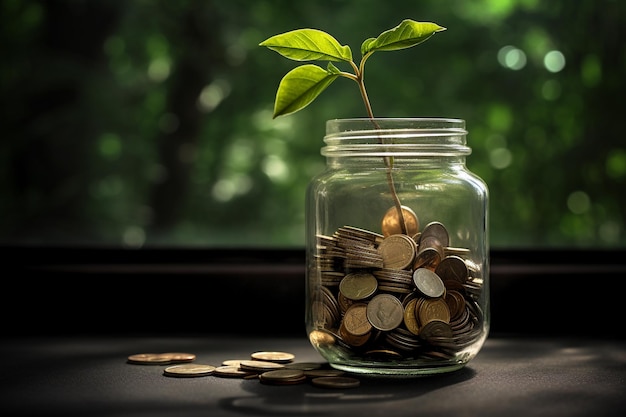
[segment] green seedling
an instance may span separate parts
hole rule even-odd
[[[405,19],[398,26],[381,33],[377,38],[368,38],[361,45],[361,59],[358,65],[354,62],[351,47],[342,45],[331,35],[323,31],[315,29],[299,29],[273,36],[260,43],[260,45],[275,51],[285,57],[295,61],[328,61],[326,69],[314,64],[304,64],[289,71],[280,82],[275,101],[273,118],[299,111],[311,103],[338,77],[345,77],[357,83],[369,117],[374,118],[364,81],[364,66],[369,57],[377,51],[393,51],[409,48],[424,42],[436,33],[447,29],[434,23],[428,22],[419,22]],[[333,62],[344,62],[352,67],[353,73],[340,70]]]
[[[366,39],[361,46],[361,59],[358,65],[354,62],[351,47],[342,45],[332,35],[320,30],[307,28],[294,30],[273,36],[258,44],[272,50],[289,59],[296,61],[328,61],[326,68],[313,64],[303,64],[289,71],[280,81],[275,100],[273,118],[294,113],[306,107],[312,102],[340,76],[356,81],[369,118],[375,119],[364,82],[364,73],[365,63],[371,55],[378,51],[394,51],[409,48],[424,42],[438,32],[447,29],[432,22],[421,22],[405,19],[397,26],[381,33],[378,37]],[[406,234],[406,228],[399,199],[394,184],[392,175],[393,159],[385,156],[384,161],[387,168],[387,179],[400,221],[402,232]],[[342,71],[333,62],[349,64],[353,72]]]

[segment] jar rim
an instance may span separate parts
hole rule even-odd
[[[418,130],[422,132],[447,132],[459,134],[467,134],[465,120],[458,118],[432,117],[377,117],[373,118],[345,118],[331,119],[326,121],[326,136],[347,132],[381,130],[398,130],[405,129]]]
[[[431,118],[356,118],[327,120],[325,140],[326,146],[321,149],[321,154],[328,157],[371,156],[402,156],[406,157],[427,156],[461,156],[470,154],[471,150],[466,144],[466,132],[464,119],[431,117]]]

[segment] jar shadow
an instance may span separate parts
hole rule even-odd
[[[271,386],[261,383],[257,380],[241,380],[242,389],[252,395],[225,398],[219,402],[220,409],[253,415],[269,415],[273,416],[286,415],[345,415],[348,410],[351,415],[360,410],[371,414],[372,407],[379,409],[387,408],[392,411],[395,403],[418,398],[438,390],[472,379],[477,373],[467,366],[454,372],[410,378],[378,377],[361,375],[353,376],[361,381],[359,387],[344,389],[330,389],[315,387],[310,381],[292,386]]]

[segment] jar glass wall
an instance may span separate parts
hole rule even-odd
[[[489,287],[488,190],[484,182],[466,168],[465,159],[472,152],[466,143],[465,121],[458,119],[441,119],[409,118],[405,119],[341,119],[328,121],[322,152],[327,162],[326,170],[311,180],[307,193],[306,213],[307,257],[306,280],[306,327],[311,344],[335,368],[357,373],[396,376],[415,376],[453,371],[464,366],[479,352],[489,332]]]

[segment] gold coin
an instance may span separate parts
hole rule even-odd
[[[415,298],[412,298],[406,305],[404,309],[404,323],[406,327],[412,334],[417,335],[419,334],[419,330],[418,319],[416,313],[416,305],[419,299]]]
[[[164,369],[164,375],[168,376],[177,377],[198,377],[207,376],[212,374],[216,368],[215,366],[204,364],[192,364],[189,363],[185,364],[181,364],[168,367]]]
[[[312,330],[309,335],[309,339],[311,344],[318,347],[322,346],[326,346],[333,345],[337,342],[335,336],[328,332],[323,330]]]
[[[317,377],[312,379],[311,382],[314,385],[318,387],[339,389],[352,388],[358,387],[360,385],[360,381],[357,379],[352,377],[332,376],[330,377]]]
[[[286,365],[273,362],[257,360],[242,360],[240,363],[239,368],[244,371],[263,372],[271,370],[282,369]]]
[[[351,346],[355,347],[364,345],[369,339],[371,335],[371,331],[362,335],[356,335],[352,334],[346,330],[344,323],[342,321],[338,330],[340,338],[342,341]]]
[[[259,360],[280,363],[289,363],[295,359],[295,355],[291,353],[278,351],[259,351],[251,354],[251,358],[254,360]]]
[[[160,353],[144,353],[140,354],[134,354],[127,357],[127,362],[132,364],[151,365],[163,365],[171,363],[171,358]]]
[[[418,314],[419,323],[422,327],[434,320],[441,321],[449,325],[451,314],[448,305],[444,298],[433,298],[431,299],[426,299],[419,305]]]
[[[343,325],[346,331],[352,335],[361,336],[372,331],[372,326],[368,320],[366,310],[367,312],[367,304],[363,303],[355,303],[345,313],[343,319]]]
[[[240,364],[242,360],[248,360],[246,359],[229,359],[222,361],[221,365],[224,366],[234,366],[239,367]]]
[[[258,373],[254,372],[247,371],[240,369],[239,365],[224,365],[216,367],[213,373],[214,376],[222,377],[239,378],[243,378],[251,375],[255,375]]]
[[[166,353],[162,353],[163,356],[170,358],[171,362],[173,363],[192,362],[196,359],[196,355],[191,353],[177,352],[168,352]]]
[[[383,217],[381,224],[381,229],[384,237],[396,234],[401,234],[403,232],[397,207],[393,206],[387,210],[387,211]],[[419,222],[417,216],[412,209],[406,206],[401,206],[401,212],[405,223],[407,235],[412,236],[419,232]]]
[[[384,268],[397,269],[405,269],[413,264],[417,247],[415,241],[409,236],[401,234],[396,234],[385,237],[378,247],[378,251],[382,255]]]

